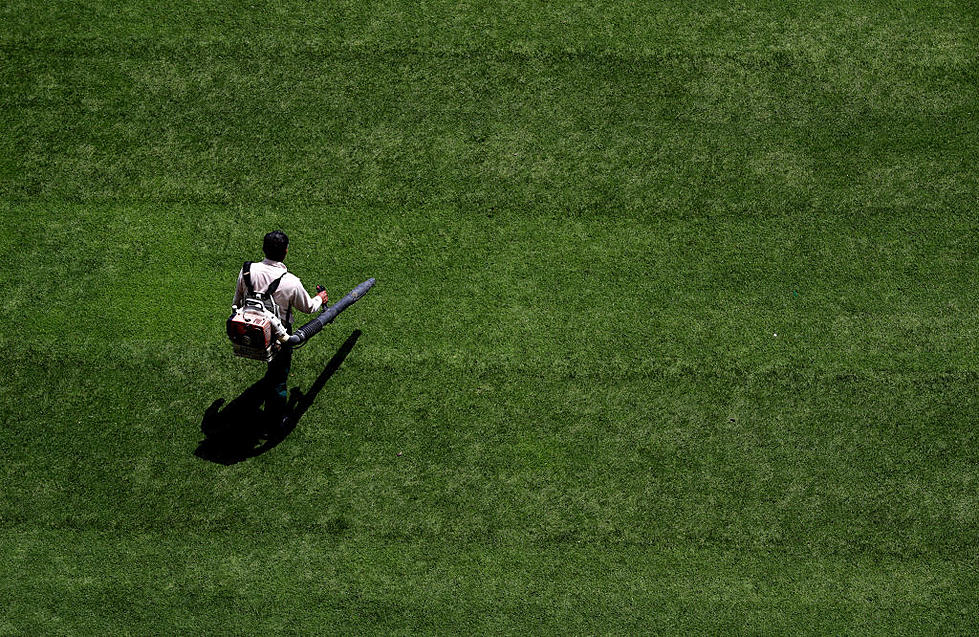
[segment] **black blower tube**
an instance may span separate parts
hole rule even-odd
[[[324,310],[317,316],[298,329],[286,342],[286,346],[293,347],[300,345],[322,330],[325,325],[332,322],[339,314],[366,294],[375,284],[375,279],[371,278],[357,286],[349,293],[333,305]]]

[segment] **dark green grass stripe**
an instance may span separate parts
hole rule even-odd
[[[689,549],[626,549],[613,553],[598,548],[532,547],[516,544],[495,548],[448,543],[436,554],[428,544],[395,542],[380,547],[310,535],[277,537],[147,534],[120,538],[87,532],[39,532],[3,536],[3,590],[19,581],[1,626],[6,631],[27,631],[100,633],[133,631],[252,632],[259,627],[268,632],[383,632],[391,634],[545,632],[552,634],[603,633],[612,625],[630,633],[791,632],[795,634],[927,632],[971,632],[977,626],[962,584],[974,583],[974,573],[966,563],[941,560],[859,560]]]
[[[774,374],[745,380],[681,374],[659,378],[595,380],[550,373],[466,373],[438,363],[409,369],[373,366],[367,341],[351,356],[299,430],[275,451],[232,468],[203,463],[190,455],[201,437],[196,427],[211,399],[234,396],[257,376],[258,369],[224,366],[213,356],[195,366],[175,360],[155,365],[108,363],[97,377],[85,363],[57,365],[62,382],[31,390],[23,361],[6,361],[5,368],[19,371],[8,386],[32,405],[7,414],[17,426],[5,431],[7,492],[0,515],[7,526],[138,532],[173,529],[315,532],[342,518],[355,535],[384,541],[427,540],[593,544],[609,546],[704,546],[742,550],[915,557],[970,556],[975,540],[975,433],[967,423],[975,408],[974,379],[869,378],[833,377],[801,385],[792,374]],[[294,384],[306,388],[321,368],[309,357],[298,359]]]
[[[587,66],[630,67],[701,65],[714,62],[731,62],[746,70],[760,70],[798,72],[816,65],[815,51],[789,41],[778,47],[764,46],[754,42],[744,42],[739,46],[717,46],[707,42],[628,50],[601,48],[587,49],[557,45],[539,48],[506,48],[474,44],[362,44],[339,40],[310,39],[274,46],[270,43],[256,43],[248,38],[205,41],[181,39],[171,40],[147,37],[135,37],[127,40],[92,38],[39,37],[35,36],[0,40],[0,53],[10,61],[37,62],[62,58],[102,59],[109,58],[184,61],[205,59],[249,61],[272,60],[300,63],[308,58],[312,61],[353,61],[366,59],[379,64],[402,60],[434,59],[454,62],[519,64],[525,62],[570,63]],[[891,46],[882,41],[881,47],[906,60],[905,72],[941,68],[951,73],[973,75],[978,54],[963,41],[956,41],[954,46],[941,49],[921,45],[915,48]],[[871,51],[857,52],[869,56]]]

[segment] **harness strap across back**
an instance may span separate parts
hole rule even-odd
[[[243,279],[248,293],[250,295],[254,294],[254,289],[250,274],[250,267],[253,263],[249,261],[245,261],[243,265],[242,270]]]
[[[242,274],[246,289],[249,295],[253,295],[255,294],[253,283],[251,279],[250,268],[252,262],[247,261],[243,263]],[[276,291],[285,273],[282,274],[282,275],[270,283],[263,294],[270,298]]]
[[[270,283],[265,292],[266,296],[270,297],[274,294],[278,287],[282,279],[286,275],[283,273],[282,275]]]

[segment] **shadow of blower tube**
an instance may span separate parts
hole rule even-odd
[[[325,325],[330,323],[343,311],[362,297],[375,285],[375,278],[371,278],[357,286],[349,293],[333,305],[325,309],[317,316],[302,326],[282,344],[286,347],[296,347],[302,344],[321,331]]]

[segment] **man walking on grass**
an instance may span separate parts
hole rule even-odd
[[[233,304],[240,307],[249,290],[264,291],[278,282],[272,296],[278,308],[278,317],[291,335],[293,319],[293,308],[308,314],[317,312],[329,300],[323,286],[317,286],[317,294],[312,296],[307,293],[298,277],[288,272],[283,262],[287,254],[289,239],[283,231],[277,230],[265,235],[263,245],[264,261],[247,264],[239,274]],[[282,347],[268,364],[268,368],[263,381],[267,395],[265,410],[269,423],[284,429],[288,426],[287,399],[287,385],[292,356],[292,347]]]

